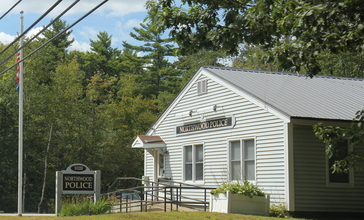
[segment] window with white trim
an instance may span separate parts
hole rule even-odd
[[[198,81],[197,84],[197,93],[198,95],[202,94],[207,93],[207,80],[201,80],[203,81]]]
[[[349,150],[349,145],[348,140],[346,140],[341,143],[340,143],[338,148],[336,152],[332,155],[332,157],[327,159],[328,184],[333,185],[348,185],[351,183],[350,179],[352,175],[350,171],[346,173],[342,172],[342,173],[335,172],[333,173],[332,167],[335,162],[336,161],[343,160],[346,156],[347,158],[350,148]]]
[[[202,181],[203,179],[203,146],[202,144],[200,145],[189,145],[184,147],[184,180],[187,181]]]
[[[255,181],[255,171],[256,167],[255,162],[255,143],[254,139],[249,139],[247,140],[235,140],[229,142],[230,165],[229,174],[231,180],[235,180],[240,181],[246,180]]]

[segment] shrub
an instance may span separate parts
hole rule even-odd
[[[220,193],[225,193],[228,191],[229,191],[233,194],[243,195],[251,198],[254,196],[265,196],[265,193],[260,189],[259,188],[248,181],[244,181],[244,183],[243,184],[237,183],[233,183],[227,184],[225,183],[220,186],[220,187],[214,190],[211,190],[211,194],[216,195]]]
[[[88,201],[90,200],[79,203],[74,203],[76,204],[68,203],[62,204],[62,208],[59,214],[59,216],[70,216],[91,215],[106,214],[111,208],[110,204],[109,203],[106,199],[101,199],[95,203]]]
[[[271,205],[270,208],[269,212],[269,216],[274,217],[285,218],[290,217],[289,214],[289,213],[284,205],[280,204],[278,205]]]
[[[89,209],[90,207],[91,213],[96,215],[100,214],[104,214],[108,212],[111,208],[111,206],[108,200],[106,199],[101,199],[95,203],[91,203]]]

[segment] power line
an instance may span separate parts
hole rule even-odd
[[[37,48],[26,56],[17,62],[22,62],[26,59],[28,58],[35,53],[48,44],[56,38],[58,37],[78,23],[89,15],[108,1],[109,0],[105,0],[102,2],[90,11],[80,18],[78,20],[68,27],[60,32],[49,40],[39,47]],[[16,63],[14,64],[5,70],[0,73],[0,75],[4,74],[6,72],[17,65],[19,63]]]
[[[12,6],[6,13],[5,11],[5,15],[4,13],[0,18],[0,20],[4,17],[14,8],[23,0],[20,0]]]
[[[3,53],[15,43],[22,37],[41,20],[55,8],[62,0],[59,0],[50,8],[40,17],[27,29],[22,33],[11,43],[4,49],[0,52],[0,56]]]
[[[0,65],[1,65],[7,61],[14,55],[19,51],[29,44],[32,41],[37,37],[49,27],[68,11],[81,0],[77,0],[74,2],[59,15],[46,26],[40,31],[20,47],[14,52],[1,62],[0,61]]]

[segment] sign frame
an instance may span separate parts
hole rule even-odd
[[[61,209],[61,200],[62,194],[94,194],[94,202],[96,203],[100,196],[101,184],[101,171],[97,170],[90,170],[86,165],[79,163],[70,165],[66,170],[56,171],[56,188],[55,211],[57,215]]]

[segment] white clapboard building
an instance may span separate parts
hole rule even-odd
[[[326,125],[345,126],[355,117],[355,113],[364,108],[364,80],[325,76],[316,76],[312,78],[299,74],[249,70],[220,67],[203,66],[199,70],[154,124],[147,133],[136,138],[132,147],[145,149],[144,175],[157,183],[159,178],[168,178],[174,181],[203,186],[216,186],[222,183],[249,180],[270,195],[272,204],[284,204],[289,211],[306,212],[364,212],[364,172],[352,171],[347,174],[331,174],[323,142],[316,137],[312,126],[320,122]]]

